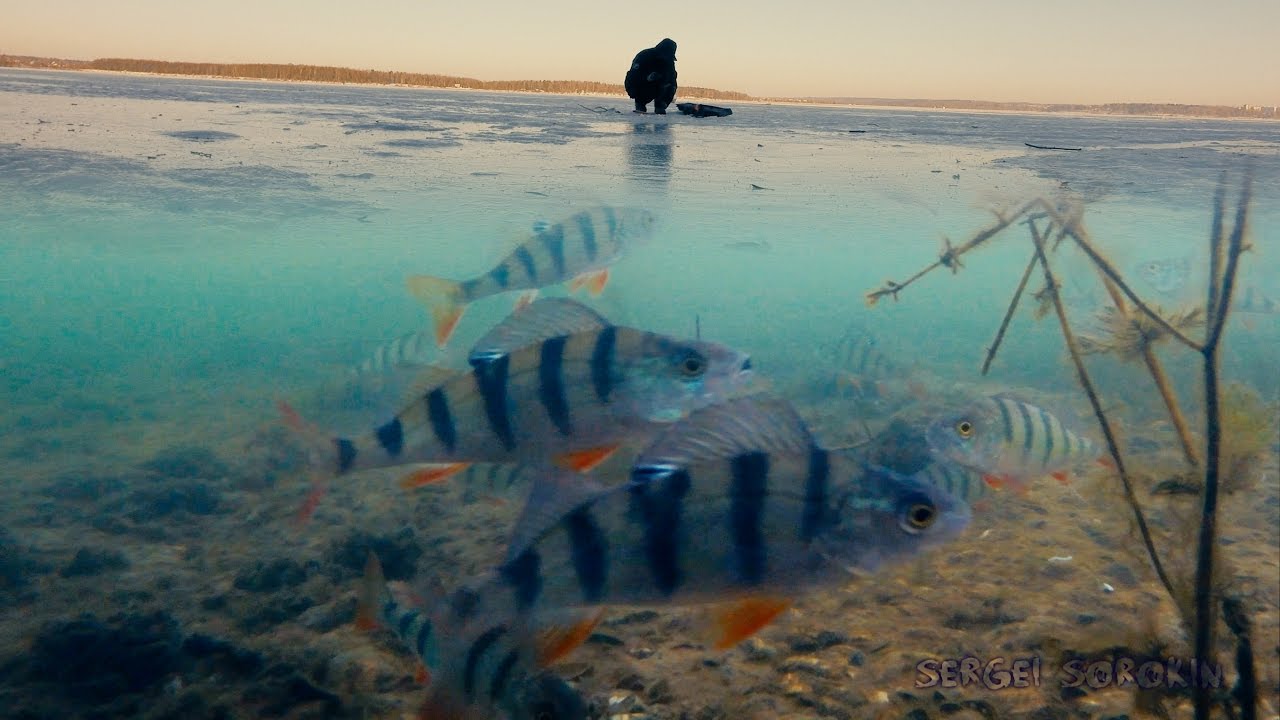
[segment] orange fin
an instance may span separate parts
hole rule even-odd
[[[328,486],[321,477],[317,476],[312,482],[312,486],[294,519],[294,526],[298,529],[304,528],[310,521],[323,497],[327,494]]]
[[[536,288],[522,293],[517,300],[512,312],[519,312],[530,305],[537,299],[539,292]]]
[[[715,650],[725,650],[748,638],[770,623],[780,614],[791,606],[792,600],[772,597],[756,597],[740,600],[722,608],[717,608],[713,615],[716,632],[714,646]]]
[[[587,287],[590,293],[594,296],[598,296],[602,294],[609,280],[610,272],[607,268],[596,273],[592,279],[588,281]]]
[[[605,610],[601,608],[590,615],[568,626],[553,626],[540,632],[537,643],[537,663],[539,667],[545,667],[566,656],[586,641],[603,616]]]
[[[435,335],[438,346],[443,347],[451,336],[465,308],[465,300],[459,283],[447,279],[421,275],[407,277],[407,285],[410,293],[430,310],[434,324]]]
[[[1117,470],[1117,467],[1113,458],[1109,456],[1101,456],[1096,461],[1097,464],[1105,468],[1112,470]]]
[[[457,327],[465,309],[464,305],[450,305],[433,308],[432,313],[435,324],[435,337],[438,347],[444,347]]]
[[[989,474],[984,474],[981,479],[990,487],[994,489],[999,489],[1004,486],[1006,479],[1004,476]]]
[[[588,472],[604,462],[617,451],[619,445],[613,445],[566,453],[556,457],[556,464],[563,468],[583,473]]]
[[[420,468],[401,479],[400,483],[401,487],[407,490],[416,488],[444,480],[466,469],[471,463],[462,463],[434,464]]]
[[[1066,471],[1056,471],[1049,474],[1053,477],[1053,478],[1064,484],[1070,484],[1070,480]]]
[[[375,628],[379,625],[377,615],[380,597],[385,590],[386,584],[381,565],[375,554],[370,552],[367,558],[359,594],[355,624],[358,629],[367,631]]]
[[[430,682],[431,676],[429,671],[423,663],[419,662],[416,667],[414,676],[415,682],[421,685],[428,685]]]
[[[310,427],[297,411],[285,400],[279,399],[275,402],[282,421],[290,430],[300,433],[305,433],[309,431]]]
[[[569,282],[569,290],[572,292],[580,289],[585,288],[593,295],[597,296],[601,294],[607,285],[609,278],[609,269],[606,268],[598,271],[582,273],[574,278]]]

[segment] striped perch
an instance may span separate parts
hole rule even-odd
[[[372,553],[367,562],[357,615],[357,626],[364,630],[382,626],[389,629],[420,659],[431,687],[421,717],[455,720],[487,720],[496,716],[516,720],[586,720],[586,705],[576,690],[544,668],[576,647],[588,636],[600,617],[598,612],[579,612],[568,616],[570,623],[532,628],[500,618],[489,618],[467,611],[474,602],[463,591],[442,602],[440,607],[427,610],[399,600],[384,581],[380,564]]]
[[[426,306],[432,315],[437,343],[443,347],[451,336],[467,305],[483,298],[514,290],[535,290],[569,281],[573,290],[586,285],[596,296],[603,291],[608,279],[609,266],[621,258],[628,248],[649,238],[654,224],[653,215],[648,210],[603,206],[579,212],[563,221],[537,228],[532,237],[520,244],[487,273],[461,282],[424,275],[409,276],[407,282],[410,293]]]
[[[792,408],[781,399],[743,398],[700,410],[662,434],[633,465],[629,482],[603,489],[581,477],[551,471],[536,483],[502,566],[470,586],[488,616],[519,617],[553,608],[584,608],[605,605],[675,605],[730,602],[715,610],[714,644],[719,648],[729,647],[765,625],[801,593],[846,582],[846,570],[869,572],[955,538],[969,521],[968,507],[936,487],[882,470],[869,470],[850,458],[819,448]]]
[[[1029,481],[1049,474],[1065,483],[1068,470],[1078,464],[1099,459],[1099,448],[1090,440],[1067,429],[1057,417],[1037,406],[1003,395],[981,398],[958,412],[947,414],[931,422],[926,430],[926,439],[935,456],[982,473],[984,480],[993,487],[1008,486],[1019,492],[1026,492]]]
[[[287,423],[309,438],[322,470],[340,475],[364,469],[419,463],[438,464],[413,473],[404,484],[419,485],[448,477],[475,462],[545,462],[555,457],[573,470],[588,470],[626,441],[643,443],[664,425],[686,416],[689,412],[740,393],[752,379],[747,355],[712,342],[684,340],[611,324],[585,306],[567,298],[547,298],[513,314],[480,340],[470,354],[471,372],[460,372],[420,395],[389,420],[364,436],[331,438],[309,427],[285,404],[280,408]]]

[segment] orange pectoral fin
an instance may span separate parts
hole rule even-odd
[[[607,268],[598,272],[592,277],[587,286],[590,293],[594,296],[598,296],[602,294],[609,280],[610,272]]]
[[[1096,463],[1103,467],[1113,471],[1118,469],[1113,458],[1105,456],[1097,458]]]
[[[1065,471],[1056,471],[1049,474],[1053,477],[1053,478],[1064,484],[1070,484],[1068,473]]]
[[[771,622],[791,605],[791,600],[771,597],[760,597],[741,600],[716,611],[713,616],[716,630],[714,645],[715,650],[725,650],[753,635]]]
[[[604,462],[617,451],[619,445],[612,445],[567,453],[557,456],[556,464],[566,469],[582,473],[588,472]]]
[[[542,631],[539,635],[537,643],[537,663],[539,667],[545,667],[566,656],[586,641],[603,616],[605,610],[601,608],[579,621],[569,626],[555,626]]]
[[[428,685],[430,682],[431,676],[429,671],[422,662],[418,662],[415,671],[415,682],[421,685]]]
[[[423,467],[413,472],[401,479],[400,484],[402,488],[409,490],[444,480],[466,469],[472,463],[450,463],[448,464],[434,464]]]
[[[513,313],[518,312],[526,308],[530,305],[537,299],[539,292],[536,288],[525,292],[520,295],[513,309]]]
[[[994,489],[999,489],[1004,486],[1006,479],[1004,476],[989,474],[984,474],[981,479],[990,487]]]

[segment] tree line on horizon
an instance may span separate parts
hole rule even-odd
[[[508,80],[490,81],[441,74],[370,70],[331,66],[260,63],[202,63],[120,58],[103,58],[87,61],[0,54],[0,67],[17,67],[92,70],[288,81],[306,81],[360,84],[377,84],[435,88],[449,88],[566,94],[591,94],[625,96],[622,84],[574,80]],[[679,96],[726,100],[770,100],[852,105],[876,105],[932,109],[987,110],[1058,113],[1075,112],[1106,114],[1189,116],[1193,117],[1278,119],[1277,107],[1200,105],[1169,103],[1134,103],[1082,104],[1003,102],[975,100],[901,99],[848,97],[756,98],[742,92],[681,85]]]
[[[86,61],[34,58],[18,58],[0,55],[0,66],[45,67],[177,75],[187,75],[284,81],[304,81],[358,84],[375,84],[438,88],[449,88],[546,93],[626,95],[622,84],[577,80],[509,80],[487,81],[465,77],[429,73],[371,70],[332,66],[261,63],[212,63],[182,62],[121,58],[103,58]],[[753,98],[745,93],[692,86],[680,86],[681,95],[716,99],[749,100]],[[42,64],[27,62],[6,62],[7,60],[50,61]]]

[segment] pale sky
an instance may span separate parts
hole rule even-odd
[[[669,36],[679,43],[677,67],[681,84],[742,91],[759,96],[843,96],[1049,102],[1155,102],[1280,105],[1280,0],[648,0],[625,9],[621,3],[581,0],[372,0],[361,3],[327,0],[0,0],[0,53],[74,58],[125,57],[218,62],[287,62],[449,74],[485,79],[579,79],[620,83],[634,53]]]

